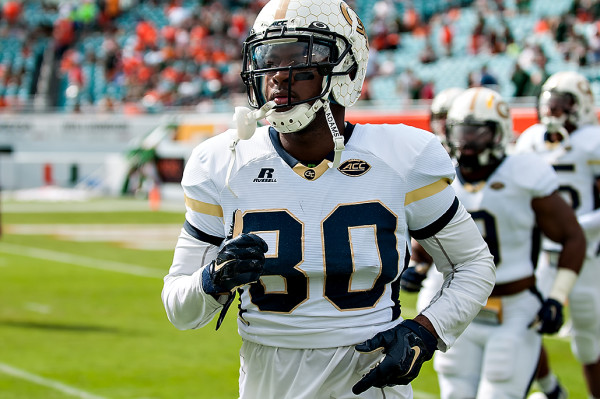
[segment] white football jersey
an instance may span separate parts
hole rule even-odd
[[[534,274],[534,260],[540,249],[540,233],[536,229],[536,217],[531,205],[532,199],[548,196],[558,188],[558,178],[551,166],[535,153],[519,154],[506,157],[485,183],[474,185],[464,182],[460,174],[452,184],[458,197],[477,224],[493,256],[496,267],[496,284],[508,283]]]
[[[318,165],[302,165],[283,150],[276,131],[267,127],[259,128],[251,139],[240,141],[233,152],[230,145],[235,131],[231,130],[203,142],[194,150],[185,170],[182,183],[186,199],[186,221],[163,292],[163,298],[170,320],[180,328],[196,328],[207,323],[220,308],[212,296],[201,294],[199,268],[216,255],[216,247],[194,250],[193,238],[218,246],[229,233],[234,212],[239,209],[243,215],[243,232],[260,235],[269,247],[260,281],[241,287],[238,327],[241,338],[265,345],[293,348],[319,348],[354,345],[400,322],[399,277],[409,259],[410,235],[427,239],[445,228],[455,215],[467,215],[450,185],[455,176],[453,164],[434,134],[404,125],[346,125],[345,134],[350,134],[338,169],[329,169],[327,159]],[[473,245],[453,249],[461,264],[478,263],[478,252],[486,256],[479,265],[486,268],[485,273],[476,266],[461,272],[455,286],[460,290],[462,280],[477,286],[464,295],[454,294],[452,289],[427,314],[445,343],[451,343],[484,303],[493,283],[493,268],[481,239],[468,234]],[[451,273],[456,265],[446,265],[444,272]],[[455,312],[456,305],[462,306],[463,312]],[[484,284],[474,283],[480,278],[486,279]],[[469,234],[477,234],[474,224]],[[459,222],[457,229],[469,226]]]
[[[581,127],[570,134],[568,143],[554,146],[545,140],[546,130],[545,126],[541,124],[536,124],[524,131],[517,140],[515,151],[520,152],[535,151],[553,166],[558,175],[560,192],[568,203],[571,204],[577,216],[591,212],[596,208],[595,197],[595,181],[600,175],[600,126],[592,125]],[[544,240],[544,249],[556,250],[560,247],[549,240]],[[597,242],[588,242],[588,252],[596,249]]]

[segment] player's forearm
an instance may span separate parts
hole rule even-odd
[[[580,229],[578,227],[575,231],[571,232],[562,243],[562,249],[559,257],[557,266],[558,270],[557,274],[550,292],[548,298],[554,299],[564,305],[577,279],[578,274],[584,261],[586,249],[586,241]]]
[[[492,257],[475,224],[461,206],[461,210],[445,228],[433,237],[420,241],[424,248],[433,256],[436,266],[445,276],[446,281],[441,291],[441,295],[437,296],[428,308],[422,312],[431,322],[440,338],[439,349],[445,351],[447,347],[451,346],[484,305],[492,290],[495,283],[495,267]],[[469,246],[464,245],[467,241]]]
[[[196,240],[184,231],[182,231],[176,246],[172,265],[168,274],[165,278],[162,294],[163,303],[169,320],[179,329],[190,329],[202,327],[211,321],[215,314],[222,306],[214,297],[205,293],[202,288],[202,265],[208,264],[215,256],[218,247]]]
[[[418,314],[413,320],[418,323],[424,327],[437,339],[439,339],[439,337],[433,325],[429,319],[425,316],[421,314]]]
[[[215,298],[203,292],[200,285],[200,271],[199,273],[189,276],[166,276],[162,294],[162,299],[168,318],[175,327],[181,330],[193,329],[202,327],[210,322],[222,306]]]
[[[569,269],[578,274],[585,259],[587,243],[584,235],[577,225],[578,224],[574,224],[574,228],[569,231],[565,238],[560,243],[562,247],[558,260],[557,267],[562,268]]]
[[[457,265],[455,271],[446,276],[446,281],[440,295],[433,300],[429,306],[421,313],[428,318],[434,327],[440,338],[439,349],[444,351],[452,345],[485,304],[493,287],[493,281],[495,281],[495,272],[486,266],[489,262],[483,258],[461,265]]]

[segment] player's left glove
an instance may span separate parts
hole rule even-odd
[[[415,293],[419,292],[422,287],[423,282],[427,276],[427,268],[424,272],[416,266],[411,266],[406,268],[403,272],[400,279],[400,286],[402,290],[408,292]]]
[[[352,388],[353,393],[357,395],[372,387],[381,387],[397,385],[407,385],[417,376],[424,362],[431,359],[437,347],[437,340],[435,336],[420,324],[412,320],[405,320],[398,325],[388,330],[378,333],[372,338],[360,344],[356,345],[355,349],[360,352],[371,352],[383,347],[384,358],[359,381]]]
[[[558,301],[552,298],[548,298],[543,302],[542,306],[537,315],[537,316],[532,325],[538,325],[537,332],[544,334],[553,334],[558,332],[563,324],[564,320],[563,313],[563,305]]]
[[[218,253],[216,259],[206,266],[202,273],[203,289],[207,294],[216,295],[230,294],[239,286],[255,282],[258,280],[263,271],[263,267],[265,260],[264,254],[269,250],[266,242],[260,237],[254,234],[248,234],[244,233],[224,242],[222,247]]]
[[[566,303],[568,296],[576,282],[578,276],[578,272],[572,269],[564,267],[559,267],[552,288],[548,297],[542,304],[542,306],[535,319],[530,326],[537,326],[538,332],[545,334],[553,334],[559,331],[564,322],[563,313],[563,304]]]

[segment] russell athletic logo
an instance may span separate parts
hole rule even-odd
[[[273,176],[274,172],[274,168],[261,168],[258,177],[253,180],[253,182],[259,182],[263,183],[265,182],[269,183],[273,182],[277,182],[277,181]]]
[[[342,174],[353,177],[363,176],[371,167],[366,161],[355,159],[351,159],[342,163],[338,168],[338,169]]]

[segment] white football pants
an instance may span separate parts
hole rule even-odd
[[[442,399],[463,399],[467,398],[488,399],[522,399],[526,393],[535,373],[541,346],[541,335],[528,326],[535,318],[541,306],[540,301],[531,291],[527,290],[517,294],[501,297],[503,319],[502,323],[496,325],[486,324],[475,321],[471,323],[446,353],[436,352],[434,359],[434,368],[437,372]]]
[[[380,351],[366,354],[355,351],[354,346],[320,349],[293,349],[264,346],[244,340],[240,352],[240,374],[239,383],[241,399],[353,399],[357,398],[372,399],[413,399],[412,386],[400,386],[381,388],[370,388],[359,396],[352,394],[352,386],[362,378],[381,358]]]
[[[577,280],[568,298],[569,313],[572,321],[571,342],[572,352],[579,362],[585,365],[595,363],[600,357],[600,257],[590,256],[588,252]],[[549,253],[544,251],[540,256],[536,273],[536,277],[540,291],[545,295],[549,293],[556,274],[558,253]]]

